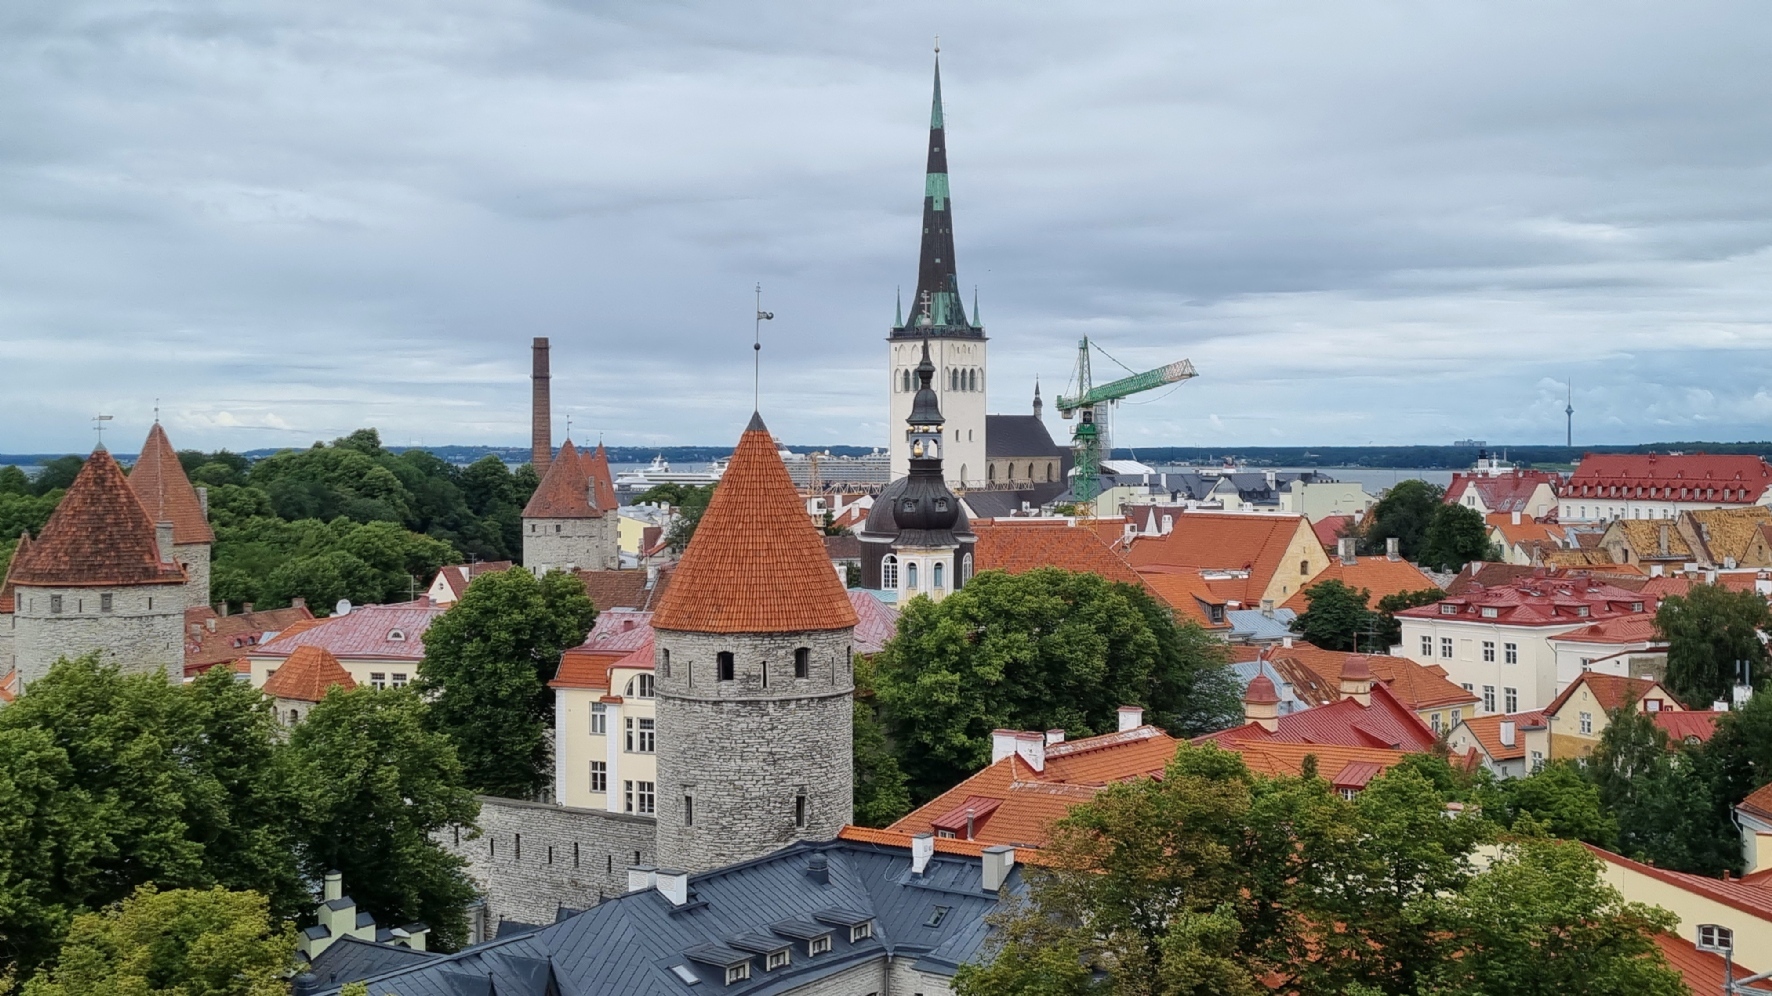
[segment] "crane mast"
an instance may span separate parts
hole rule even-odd
[[[1178,383],[1197,376],[1197,372],[1189,360],[1182,359],[1158,368],[1115,380],[1100,386],[1093,386],[1090,365],[1090,341],[1085,337],[1080,340],[1077,373],[1077,394],[1073,396],[1060,395],[1055,403],[1062,417],[1068,420],[1076,416],[1079,420],[1073,434],[1074,468],[1072,495],[1080,503],[1092,503],[1100,492],[1099,477],[1103,454],[1103,438],[1097,410],[1099,406],[1168,384]]]

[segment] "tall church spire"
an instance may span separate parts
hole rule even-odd
[[[957,281],[945,139],[944,118],[940,84],[938,54],[935,66],[918,284],[910,321],[910,328],[973,328],[965,313]]]

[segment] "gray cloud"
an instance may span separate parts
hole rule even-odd
[[[527,338],[553,336],[560,418],[617,443],[726,443],[748,414],[750,286],[761,280],[777,320],[766,329],[764,412],[780,437],[799,442],[884,442],[883,337],[897,286],[913,283],[931,33],[941,32],[962,282],[977,283],[992,341],[992,408],[1022,410],[1035,376],[1060,388],[1084,333],[1134,367],[1190,356],[1203,375],[1178,391],[1120,411],[1118,440],[1136,445],[1560,440],[1563,380],[1574,380],[1581,439],[1766,438],[1772,305],[1772,78],[1763,68],[1772,26],[1754,4],[1490,4],[904,3],[892,5],[281,0],[11,3],[0,17],[0,450],[77,449],[99,409],[141,429],[157,396],[180,446],[303,444],[373,423],[392,441],[521,443],[526,434]]]

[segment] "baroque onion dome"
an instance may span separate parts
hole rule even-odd
[[[878,588],[894,588],[891,572],[881,572],[884,557],[910,550],[951,552],[941,560],[953,559],[950,577],[963,584],[965,577],[965,561],[976,539],[960,502],[946,484],[943,463],[943,416],[932,383],[935,371],[926,339],[916,371],[918,385],[905,431],[910,453],[909,473],[888,485],[877,498],[859,535],[863,543],[863,586]]]

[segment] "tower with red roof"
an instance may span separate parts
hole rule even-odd
[[[618,503],[606,452],[601,443],[592,454],[585,454],[568,439],[556,454],[522,514],[523,565],[538,576],[550,570],[611,570],[619,568]]]
[[[215,536],[207,519],[207,493],[192,486],[161,424],[155,421],[128,476],[129,485],[153,523],[169,522],[173,529],[173,555],[188,577],[188,605],[203,606],[209,604],[211,550]]]
[[[183,615],[187,602],[187,574],[174,557],[175,524],[153,521],[115,460],[101,446],[90,456],[38,536],[18,549],[7,576],[13,602],[14,664],[22,686],[43,676],[58,659],[93,653],[131,673],[161,673],[178,682],[183,674]]]
[[[760,416],[754,414],[653,617],[657,703],[657,855],[661,865],[692,872],[755,858],[800,840],[830,840],[852,817],[852,647],[857,615]]]

